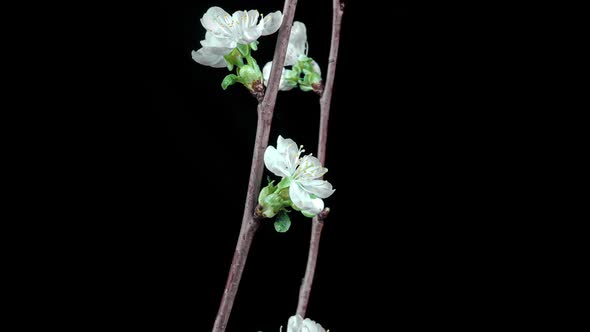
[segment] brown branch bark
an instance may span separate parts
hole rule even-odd
[[[323,166],[325,164],[328,131],[329,115],[337,61],[340,38],[341,24],[344,8],[344,4],[339,0],[333,0],[333,15],[331,43],[326,81],[320,101],[320,123],[318,149],[318,158]],[[329,212],[329,208],[327,208],[312,220],[312,231],[305,275],[300,290],[297,311],[298,315],[305,317],[316,267],[320,239],[324,221]]]
[[[261,184],[264,167],[264,152],[268,144],[271,125],[281,75],[296,7],[298,0],[285,0],[283,15],[283,22],[279,31],[277,42],[273,58],[273,67],[270,75],[268,88],[263,99],[258,105],[257,111],[258,115],[257,129],[250,174],[241,228],[225,288],[212,332],[224,332],[228,322],[252,241],[260,223],[258,219],[254,217],[254,211]]]
[[[319,249],[320,239],[325,219],[330,211],[329,208],[325,208],[319,215],[313,218],[309,252],[308,253],[308,259],[304,278],[300,290],[297,310],[297,314],[303,317],[305,317],[311,291],[311,287],[313,282]]]

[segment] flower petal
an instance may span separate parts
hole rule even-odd
[[[200,20],[203,27],[208,30],[214,32],[219,32],[221,28],[220,23],[224,21],[223,18],[228,18],[231,16],[228,13],[220,7],[215,6],[208,9],[207,11]],[[222,18],[220,21],[218,18]]]
[[[257,25],[258,20],[260,16],[259,12],[256,10],[249,10],[247,13],[248,18],[247,27],[251,27],[252,26]]]
[[[287,51],[285,59],[285,66],[292,66],[298,63],[298,56],[293,48],[288,48]]]
[[[286,70],[287,69],[283,68],[280,80],[279,86],[279,90],[284,91],[288,91],[292,89],[297,85],[293,85],[289,84],[285,79]],[[263,77],[263,81],[265,86],[268,86],[268,83],[272,66],[272,61],[267,63],[266,63],[262,71]]]
[[[307,167],[313,168],[322,167],[321,163],[318,158],[315,157],[310,154],[303,157],[301,163]]]
[[[302,22],[296,21],[293,25],[289,39],[285,62],[285,66],[293,65],[297,63],[298,59],[301,55],[305,55],[306,51],[307,36],[306,35],[306,27]]]
[[[321,212],[324,208],[324,204],[322,199],[318,198],[313,198],[304,190],[300,186],[297,182],[292,182],[289,188],[289,194],[292,202],[301,210],[309,214],[316,215]]]
[[[280,154],[273,146],[268,146],[266,150],[265,149],[264,160],[265,166],[274,174],[281,177],[287,177],[291,175],[289,172],[289,167],[285,159],[284,155]]]
[[[289,168],[290,175],[295,173],[298,163],[300,152],[298,148],[296,143],[291,139],[285,139],[279,135],[277,142],[277,149],[279,153],[283,155]]]
[[[295,174],[295,178],[299,180],[312,180],[321,178],[326,172],[327,174],[328,169],[323,167],[320,162],[317,158],[310,155],[306,155],[300,159],[299,164],[297,170]]]
[[[277,31],[281,25],[283,18],[281,11],[276,11],[276,12],[268,14],[268,15],[264,17],[263,22],[264,30],[263,28],[262,35],[268,35],[273,33]]]
[[[205,39],[200,42],[202,46],[208,49],[210,53],[211,53],[223,56],[228,54],[237,46],[236,42],[226,38],[218,36],[207,30],[206,34]]]
[[[243,22],[247,21],[248,20],[247,13],[246,11],[237,11],[233,13],[232,18],[232,23],[230,26],[234,32],[236,37],[237,36],[241,36],[242,35],[243,27]]]
[[[300,332],[302,324],[303,324],[303,318],[299,315],[293,315],[295,316],[291,316],[288,321],[287,332]]]
[[[270,74],[272,67],[272,61],[266,63],[262,70],[264,85],[267,86],[270,75]]]
[[[257,26],[256,23],[257,21],[250,25],[251,19],[250,14],[257,17],[259,15],[257,11],[252,10],[250,11],[236,11],[232,16],[235,24],[233,28],[237,37],[237,41],[242,44],[248,44],[252,42],[257,40],[260,36],[264,27],[262,21]]]
[[[222,68],[227,66],[225,59],[221,56],[213,53],[208,49],[203,47],[196,51],[192,51],[192,56],[193,60],[200,64],[217,68]]]
[[[325,332],[325,329],[319,324],[314,321],[309,319],[310,318],[305,318],[307,319],[303,320],[302,332]]]
[[[263,24],[261,20],[261,23],[257,25],[248,28],[242,31],[241,40],[240,38],[240,43],[244,44],[248,44],[252,42],[257,40],[262,34],[263,30]]]
[[[286,139],[279,135],[277,141],[277,148],[280,153],[289,153],[298,152],[298,147],[296,143],[291,139]]]
[[[317,74],[321,76],[321,69],[320,67],[315,60],[312,60],[312,65],[314,69],[314,70]]]
[[[327,198],[332,195],[335,191],[332,186],[328,181],[322,180],[299,180],[297,181],[305,191],[318,197],[323,199]]]

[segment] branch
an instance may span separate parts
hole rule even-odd
[[[254,217],[254,211],[257,198],[260,188],[264,169],[263,156],[268,143],[272,119],[282,70],[286,54],[288,42],[296,8],[297,0],[285,0],[283,15],[283,22],[279,31],[268,88],[263,99],[258,105],[257,110],[258,116],[256,136],[243,217],[239,236],[222,299],[212,332],[224,332],[228,322],[246,261],[253,238],[260,224],[259,219]]]
[[[320,124],[318,148],[318,158],[323,166],[325,165],[326,149],[328,130],[329,115],[337,61],[341,27],[342,16],[344,11],[344,4],[339,0],[333,0],[333,15],[331,43],[326,81],[320,101]],[[306,270],[300,290],[297,311],[298,315],[305,317],[314,276],[319,248],[319,244],[323,223],[329,212],[329,207],[312,219],[312,232]]]
[[[311,290],[319,249],[319,243],[325,219],[330,212],[330,208],[325,208],[319,215],[313,218],[312,229],[309,252],[308,253],[308,259],[304,278],[300,290],[297,310],[297,314],[304,317],[306,312]]]
[[[340,38],[341,24],[344,8],[344,4],[339,0],[333,0],[333,21],[330,52],[325,86],[320,101],[320,125],[318,149],[318,158],[323,165],[325,165],[326,148],[328,129],[329,114],[331,103],[338,53]]]
[[[270,113],[271,118],[273,113],[279,87],[280,79],[286,55],[288,44],[297,4],[297,0],[286,0],[284,5],[283,16],[283,22],[278,34],[277,42],[273,58],[270,76],[266,94],[262,102],[262,114]]]

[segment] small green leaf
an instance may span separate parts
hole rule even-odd
[[[223,90],[226,90],[228,86],[235,84],[237,82],[238,78],[239,77],[234,74],[228,74],[223,80],[221,84]]]
[[[247,45],[243,44],[239,44],[238,43],[237,48],[242,55],[242,56],[247,57],[250,55],[250,47]]]
[[[276,221],[274,223],[275,230],[280,233],[284,233],[287,232],[290,227],[291,223],[290,219],[287,213],[283,212],[276,217]]]
[[[229,71],[232,71],[234,67],[234,65],[226,61],[226,64]]]
[[[256,51],[257,49],[258,41],[255,41],[249,44],[249,45],[252,50]]]

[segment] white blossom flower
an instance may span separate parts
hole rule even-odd
[[[303,151],[302,147],[298,148],[295,142],[290,139],[285,139],[279,135],[276,149],[272,146],[267,147],[264,157],[264,161],[267,168],[276,175],[281,177],[290,179],[289,194],[290,198],[294,205],[307,215],[316,215],[324,209],[324,203],[322,199],[328,197],[333,194],[334,190],[329,182],[320,179],[328,170],[322,166],[319,160],[311,155],[307,155],[301,158],[299,157]]]
[[[271,13],[259,20],[261,16],[257,10],[241,11],[237,11],[231,16],[220,7],[210,7],[200,20],[204,28],[207,29],[205,40],[200,41],[202,48],[192,52],[192,56],[195,61],[201,64],[218,68],[226,66],[223,56],[229,53],[240,44],[246,45],[255,41],[261,36],[272,34],[278,30],[282,22],[283,14],[279,11]]]
[[[288,323],[287,332],[326,332],[326,330],[319,324],[314,321],[309,319],[310,318],[303,319],[300,315],[296,315],[289,318]]]
[[[231,16],[220,7],[211,7],[204,15],[201,19],[201,24],[210,32],[222,43],[226,46],[233,49],[239,44],[248,44],[255,41],[261,36],[272,34],[278,30],[282,22],[283,15],[279,10],[264,17],[259,21],[260,15],[257,10],[241,11],[236,11]]]
[[[308,45],[306,31],[306,27],[304,23],[296,21],[293,24],[290,35],[285,59],[284,66],[292,66],[297,64],[300,59],[307,57],[308,49]],[[289,80],[284,76],[290,73],[283,68],[279,89],[282,91],[286,91],[290,90],[296,86],[297,79]],[[264,84],[268,86],[268,82],[272,65],[271,61],[264,66],[263,70]],[[318,64],[313,60],[311,60],[314,71],[321,76],[321,70]]]

